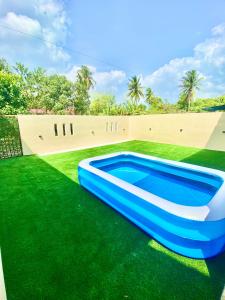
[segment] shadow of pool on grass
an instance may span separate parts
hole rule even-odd
[[[83,151],[66,154],[62,154],[54,157],[41,159],[35,156],[18,158],[0,162],[1,172],[0,180],[1,198],[0,206],[2,217],[0,221],[1,244],[7,294],[9,300],[38,299],[56,300],[91,299],[132,299],[136,300],[151,299],[181,300],[186,299],[217,299],[221,293],[222,284],[217,282],[217,278],[223,275],[220,264],[224,261],[224,256],[206,263],[207,268],[204,261],[188,259],[173,253],[152,240],[149,246],[149,237],[126,219],[78,185],[76,168],[78,161],[84,158]]]

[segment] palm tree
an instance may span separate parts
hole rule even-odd
[[[82,65],[80,69],[77,73],[77,76],[78,82],[82,83],[87,90],[88,90],[93,87],[94,87],[95,82],[93,78],[92,73],[88,67],[83,65]]]
[[[128,95],[131,99],[133,102],[136,106],[141,97],[144,97],[143,90],[143,88],[140,81],[140,78],[136,76],[134,76],[129,80],[128,87]]]
[[[152,105],[154,98],[154,94],[151,88],[147,88],[145,94],[145,100],[148,105]]]
[[[199,75],[196,70],[190,70],[192,71],[187,71],[183,77],[182,80],[180,87],[181,88],[181,92],[184,96],[186,100],[187,106],[187,111],[189,111],[190,107],[191,104],[194,98],[195,92],[200,89],[200,83],[202,79]]]
[[[75,96],[73,100],[73,105],[74,115],[76,111],[82,114],[82,113],[86,113],[90,104],[90,99],[89,90],[94,87],[95,83],[92,72],[91,71],[87,66],[82,65],[80,69],[78,71],[76,76],[76,80],[74,86]],[[76,105],[76,110],[75,108]]]

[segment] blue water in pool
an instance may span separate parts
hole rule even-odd
[[[222,181],[219,177],[205,173],[170,165],[165,163],[159,162],[153,160],[145,159],[127,155],[122,155],[115,158],[93,162],[92,165],[114,176],[132,184],[140,188],[158,196],[179,204],[194,206],[198,206],[207,204],[215,194],[222,183]]]

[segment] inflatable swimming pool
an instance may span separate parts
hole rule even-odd
[[[206,258],[214,256],[223,251],[225,247],[225,173],[221,171],[180,162],[173,161],[131,152],[121,152],[87,159],[80,162],[78,167],[79,181],[81,185],[126,217],[162,244],[176,252],[183,255],[194,258]]]

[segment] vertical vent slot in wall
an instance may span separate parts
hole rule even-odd
[[[111,122],[111,133],[113,130],[113,122]]]
[[[118,130],[118,125],[116,121],[115,123],[115,132],[119,131]]]
[[[54,124],[54,130],[55,136],[58,136],[58,131],[57,124]]]
[[[63,136],[67,135],[66,134],[66,131],[65,124],[63,124]]]
[[[106,132],[108,132],[108,122],[106,122]]]
[[[70,132],[72,136],[73,134],[73,125],[74,124],[70,123]]]

